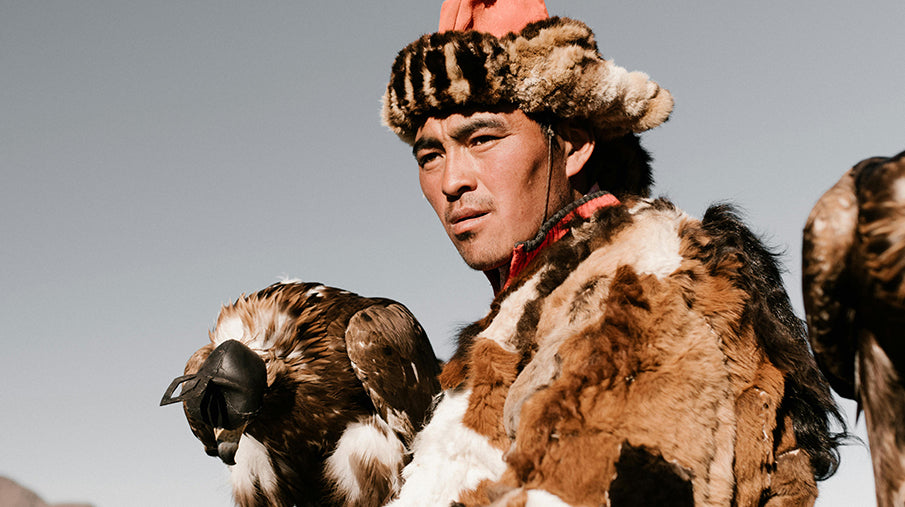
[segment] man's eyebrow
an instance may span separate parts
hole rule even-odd
[[[449,135],[454,139],[458,140],[466,138],[478,130],[485,128],[505,128],[506,126],[505,122],[495,117],[479,117],[465,122],[450,131]]]
[[[459,140],[467,138],[475,132],[484,128],[506,128],[506,123],[498,118],[492,117],[486,118],[477,118],[467,121],[451,130],[448,135],[455,140]],[[441,148],[442,144],[438,139],[431,137],[426,137],[416,140],[412,147],[413,155],[422,149],[430,149]]]
[[[412,154],[417,157],[418,152],[423,149],[437,149],[442,148],[442,143],[438,139],[431,137],[425,137],[415,141],[412,147]]]

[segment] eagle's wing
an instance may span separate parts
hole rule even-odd
[[[440,368],[424,330],[409,311],[401,304],[385,300],[378,300],[373,304],[351,316],[345,335],[347,351],[354,370],[379,413],[395,431],[409,440],[421,426],[434,396],[440,390],[437,378]]]
[[[857,198],[857,224],[847,266],[850,299],[853,303],[849,311],[851,326],[846,330],[856,341],[857,359],[848,362],[856,364],[855,394],[865,413],[874,471],[878,506],[901,505],[905,489],[905,438],[902,431],[902,421],[905,416],[905,390],[901,379],[905,378],[905,342],[902,338],[902,331],[905,327],[905,152],[891,158],[874,157],[858,163],[847,176]],[[825,333],[822,339],[833,338],[832,333]]]
[[[192,433],[201,441],[204,446],[206,453],[211,456],[217,456],[217,444],[211,427],[203,421],[193,418],[183,404],[184,412],[188,421]],[[201,366],[214,349],[213,343],[209,343],[196,351],[188,360],[184,371],[186,375],[197,373]]]
[[[905,371],[905,340],[901,340],[902,330],[905,325],[905,152],[891,158],[875,157],[861,162],[854,169],[859,208],[859,215],[856,245],[856,255],[859,278],[859,296],[862,303],[859,313],[864,326],[873,334],[900,377]]]
[[[835,390],[842,396],[855,398],[858,380],[855,376],[856,351],[864,347],[856,342],[858,334],[870,333],[898,371],[905,371],[905,341],[899,340],[900,330],[905,324],[905,152],[891,158],[877,157],[864,160],[857,164],[820,198],[808,218],[803,237],[803,292],[811,344],[818,362]]]
[[[858,210],[855,186],[855,173],[853,169],[846,174],[818,200],[807,220],[803,234],[802,285],[810,342],[821,370],[825,373],[831,385],[840,395],[850,398],[854,397],[855,345],[851,334],[853,317],[852,298],[848,268],[858,220]]]

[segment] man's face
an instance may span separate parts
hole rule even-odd
[[[418,162],[420,184],[423,192],[440,219],[448,235],[467,264],[474,269],[488,270],[508,263],[514,244],[534,237],[545,219],[549,172],[548,139],[539,125],[519,110],[513,109],[499,112],[475,112],[428,119],[416,134],[413,152]],[[551,179],[548,210],[551,215],[570,200],[569,184],[564,169],[554,167]]]

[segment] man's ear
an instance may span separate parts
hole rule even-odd
[[[592,155],[595,145],[595,138],[593,132],[588,129],[573,122],[565,122],[559,125],[558,132],[564,143],[564,151],[566,175],[571,178],[578,174],[583,168]]]

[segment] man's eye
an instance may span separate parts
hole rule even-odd
[[[435,160],[439,157],[439,153],[431,152],[417,157],[417,164],[422,168],[426,165]]]
[[[478,145],[485,144],[492,141],[497,139],[497,136],[487,135],[479,135],[472,138],[472,145]]]

